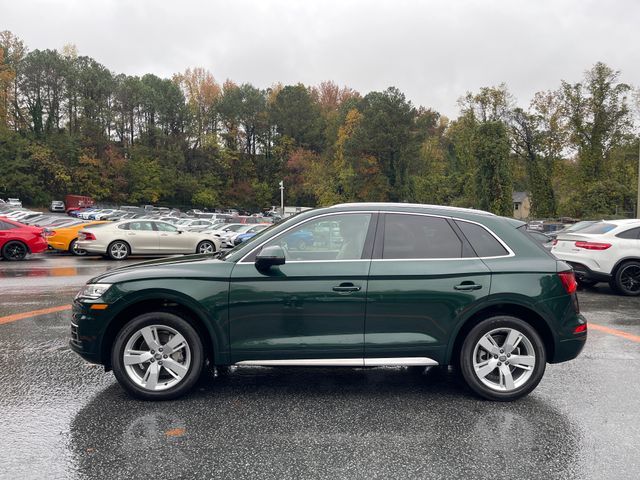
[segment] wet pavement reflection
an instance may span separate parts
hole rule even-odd
[[[0,324],[0,436],[3,450],[0,478],[78,478],[342,478],[636,478],[640,465],[640,343],[592,330],[583,354],[573,362],[548,366],[544,379],[529,397],[514,403],[492,403],[475,398],[452,370],[434,369],[422,375],[403,368],[350,369],[239,368],[220,376],[205,375],[194,393],[177,401],[153,403],[131,399],[116,384],[112,374],[85,363],[67,348],[68,312],[60,312]],[[15,266],[0,262],[0,316],[70,303],[80,285],[92,276],[120,264],[98,259],[60,257]],[[584,314],[592,322],[640,335],[640,300],[614,296],[605,286],[579,293]],[[60,271],[67,274],[28,275],[29,268]]]

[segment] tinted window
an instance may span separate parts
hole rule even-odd
[[[614,224],[603,222],[599,222],[589,226],[578,231],[582,234],[603,234],[608,232],[612,230],[618,226]]]
[[[507,251],[491,233],[483,227],[479,225],[462,221],[455,221],[479,257],[490,257],[508,255]]]
[[[462,243],[445,218],[414,215],[387,214],[385,219],[383,257],[385,259],[450,258],[460,258],[462,254]]]
[[[9,223],[0,221],[0,230],[6,231],[4,230],[9,230],[17,228],[17,227]]]
[[[620,238],[631,239],[639,239],[640,237],[640,227],[636,227],[638,228],[633,228],[620,233],[616,236]]]

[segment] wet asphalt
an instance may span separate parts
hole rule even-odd
[[[332,478],[488,478],[619,479],[638,478],[640,470],[640,342],[590,328],[588,343],[578,360],[549,366],[539,387],[527,397],[514,403],[494,403],[478,399],[464,386],[453,371],[437,369],[421,374],[402,368],[349,369],[239,368],[218,376],[204,375],[196,391],[181,400],[153,403],[134,400],[121,391],[112,374],[84,362],[68,349],[69,311],[64,311],[0,324],[0,446],[0,478],[124,479],[129,478]],[[0,262],[0,319],[13,314],[69,304],[79,287],[95,275],[117,265],[107,260],[46,254],[18,263]],[[582,311],[590,322],[640,336],[640,298],[617,297],[605,286],[579,292]]]

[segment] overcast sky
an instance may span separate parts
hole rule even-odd
[[[599,60],[622,72],[624,82],[640,85],[640,2],[636,0],[444,0],[440,1],[376,0],[205,0],[101,0],[0,0],[0,30],[8,29],[23,39],[30,49],[60,48],[67,43],[74,43],[81,54],[91,56],[114,72],[132,74],[154,73],[165,77],[193,66],[206,67],[220,81],[229,78],[238,83],[249,82],[262,89],[276,82],[315,84],[329,79],[364,93],[396,85],[414,104],[432,107],[449,116],[457,115],[456,99],[467,91],[506,82],[522,106],[527,104],[535,91],[558,87],[560,80],[578,81],[586,69]]]

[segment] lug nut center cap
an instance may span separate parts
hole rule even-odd
[[[162,359],[162,354],[158,353],[154,355],[154,357],[157,361],[158,360]]]
[[[500,363],[501,362],[505,362],[506,361],[506,357],[505,355],[501,355],[499,358]]]

